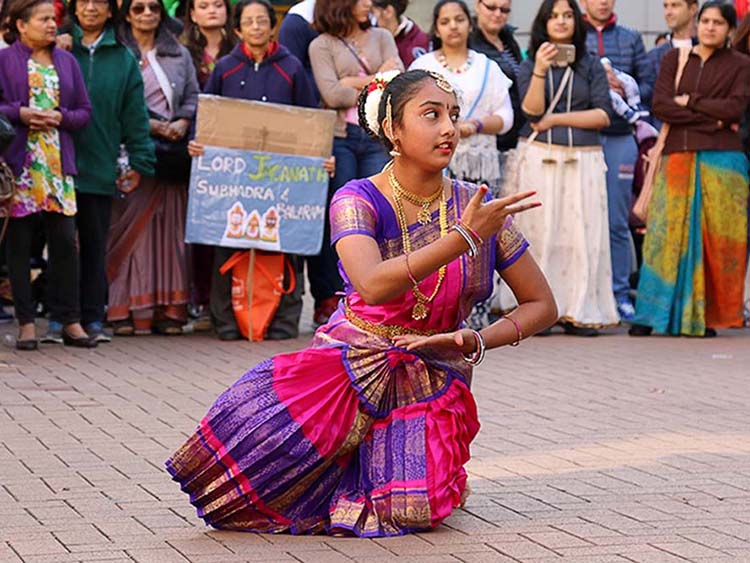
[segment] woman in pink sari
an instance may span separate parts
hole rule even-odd
[[[455,93],[442,76],[419,70],[398,75],[389,82],[377,77],[360,98],[360,123],[392,152],[393,164],[371,178],[351,181],[337,192],[331,204],[332,240],[339,254],[346,295],[328,323],[317,330],[310,348],[276,356],[255,366],[220,396],[194,433],[166,464],[205,522],[215,528],[261,532],[324,533],[373,537],[397,535],[434,528],[466,499],[469,446],[479,428],[476,405],[470,390],[472,367],[482,361],[485,349],[514,344],[555,322],[557,313],[552,293],[510,216],[539,204],[522,202],[530,193],[489,201],[486,189],[442,177],[458,142],[456,123],[459,111]],[[521,304],[513,313],[477,333],[462,326],[474,303],[490,296],[493,270],[499,269]]]

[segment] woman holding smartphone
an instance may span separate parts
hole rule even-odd
[[[506,188],[515,191],[536,190],[544,206],[518,217],[518,223],[530,242],[531,252],[546,274],[557,302],[561,324],[566,334],[595,337],[600,327],[618,324],[619,319],[611,289],[611,269],[607,215],[606,168],[598,130],[609,125],[611,108],[606,74],[598,59],[586,53],[586,32],[581,12],[575,0],[544,0],[533,22],[528,60],[522,63],[518,77],[523,111],[528,121],[521,130],[519,148],[509,164]]]

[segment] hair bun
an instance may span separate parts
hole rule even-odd
[[[381,73],[377,73],[371,82],[363,88],[359,96],[358,103],[358,116],[360,125],[371,137],[378,138],[380,131],[380,124],[378,119],[380,106],[385,88],[396,76],[400,74],[400,70],[392,70]]]

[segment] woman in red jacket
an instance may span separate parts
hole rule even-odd
[[[737,21],[735,8],[717,0],[711,0],[703,5],[698,15],[698,45],[692,48],[679,85],[674,89],[680,50],[673,50],[665,56],[655,90],[653,114],[671,127],[664,149],[664,156],[654,184],[643,251],[644,260],[639,282],[635,324],[629,332],[635,336],[649,335],[653,329],[661,333],[692,336],[716,336],[715,328],[743,326],[743,283],[747,261],[748,165],[736,128],[750,100],[750,59],[730,48],[729,39]]]

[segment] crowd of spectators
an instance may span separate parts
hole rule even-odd
[[[447,173],[458,180],[487,184],[495,195],[534,188],[545,205],[517,219],[552,287],[565,334],[594,337],[603,327],[632,322],[631,334],[665,333],[712,336],[714,329],[741,326],[747,255],[749,49],[750,20],[738,21],[733,6],[718,1],[664,0],[664,17],[670,30],[649,53],[639,33],[617,22],[613,0],[541,0],[526,51],[521,48],[509,23],[512,0],[438,0],[428,35],[406,16],[407,0],[305,0],[293,6],[277,26],[278,13],[267,0],[69,0],[4,0],[0,14],[4,40],[0,54],[0,112],[15,128],[17,134],[3,155],[16,178],[16,194],[10,204],[4,255],[18,326],[17,348],[37,349],[35,318],[41,311],[49,315],[49,329],[41,340],[91,348],[113,337],[157,333],[178,336],[189,322],[195,330],[213,329],[223,341],[242,338],[231,307],[231,277],[218,271],[234,249],[184,244],[185,220],[191,158],[204,150],[193,138],[199,93],[336,111],[328,198],[348,181],[376,174],[390,157],[359,125],[357,98],[378,73],[418,68],[442,73],[459,93],[461,141]],[[323,325],[336,308],[342,286],[327,217],[321,254],[309,257],[289,256],[299,281],[306,270],[314,303],[313,322]],[[645,149],[665,124],[670,126],[646,226],[633,220],[631,212]],[[297,290],[283,297],[267,338],[296,338],[302,309],[301,282]],[[472,312],[470,323],[479,328],[514,302],[501,286]],[[32,283],[31,267],[46,264],[41,283]]]

